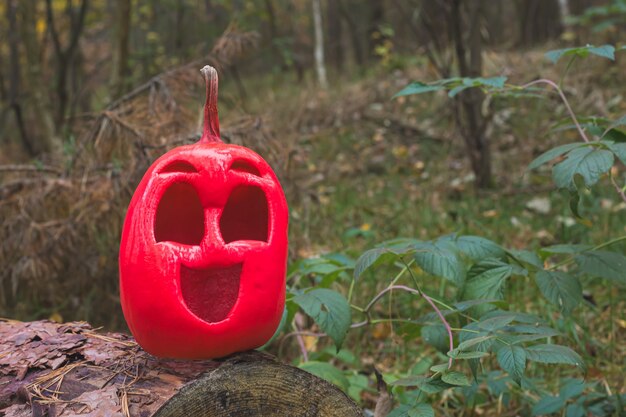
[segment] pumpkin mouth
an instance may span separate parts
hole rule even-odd
[[[187,307],[192,313],[205,322],[214,323],[224,320],[231,311],[238,299],[241,275],[243,264],[239,263],[228,267],[220,268],[215,267],[202,269],[191,268],[181,265],[180,278],[182,297]]]

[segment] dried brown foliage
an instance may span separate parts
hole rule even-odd
[[[260,39],[260,35],[256,32],[246,32],[239,30],[233,23],[227,27],[224,33],[216,42],[211,53],[222,63],[228,65],[233,63],[238,59],[242,58],[248,51],[256,48]]]
[[[112,103],[84,126],[77,142],[66,155],[47,166],[0,166],[0,266],[0,316],[43,318],[55,313],[69,319],[78,317],[117,328],[123,325],[118,305],[117,260],[119,240],[124,215],[133,191],[147,168],[156,158],[175,146],[192,143],[199,139],[204,89],[199,69],[208,62],[220,68],[222,64],[216,57],[208,57],[161,74]],[[275,168],[279,176],[285,172],[285,148],[275,141],[269,128],[258,118],[244,117],[225,123],[223,139],[228,142],[246,145],[264,156]],[[217,41],[226,46],[229,41]]]

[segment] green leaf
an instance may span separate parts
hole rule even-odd
[[[533,416],[545,415],[556,412],[560,410],[565,406],[565,403],[560,397],[548,396],[543,397],[533,406],[532,411]]]
[[[349,382],[348,395],[356,402],[361,401],[361,392],[369,390],[369,379],[364,375],[355,372],[346,376]]]
[[[526,362],[526,352],[523,347],[515,346],[506,346],[506,345],[497,350],[497,359],[502,369],[506,371],[519,386],[524,373]]]
[[[526,355],[527,359],[536,362],[550,364],[567,364],[574,365],[584,370],[584,363],[581,357],[574,351],[566,346],[550,344],[539,344],[526,348]]]
[[[601,141],[601,143],[605,144],[614,155],[624,164],[626,164],[626,143],[616,143],[612,141]]]
[[[614,54],[615,52],[615,47],[611,45],[603,45],[599,47],[591,47],[588,51],[592,54],[612,60],[615,60]]]
[[[400,405],[392,410],[387,416],[388,417],[408,417],[408,411],[411,407],[410,405],[406,404],[400,404]]]
[[[508,331],[517,333],[522,334],[526,334],[539,335],[543,337],[549,337],[556,336],[562,334],[555,330],[547,326],[533,325],[523,325],[517,324],[512,326],[507,327]]]
[[[494,338],[496,336],[492,335],[479,335],[479,336],[462,342],[457,346],[455,350],[462,351],[468,350],[473,347],[481,344]]]
[[[458,255],[452,248],[450,243],[445,241],[438,241],[436,242],[421,242],[412,246],[415,250],[414,258],[418,266],[429,274],[449,280],[459,286],[462,285],[465,278],[465,270],[462,262]]]
[[[433,408],[429,404],[423,403],[413,405],[407,412],[408,417],[433,417],[435,416]]]
[[[451,385],[460,386],[470,386],[471,384],[467,376],[459,372],[453,371],[442,374],[441,379],[444,382]]]
[[[430,371],[437,373],[441,373],[447,371],[449,367],[449,364],[447,363],[442,363],[444,364],[440,364],[434,365],[430,367]]]
[[[367,269],[386,263],[390,263],[397,260],[409,251],[408,247],[405,251],[392,249],[385,247],[380,247],[368,250],[361,255],[356,262],[353,274],[354,279],[358,279]]]
[[[420,94],[437,91],[444,90],[445,88],[444,86],[436,84],[428,84],[420,82],[413,82],[397,93],[391,98],[410,95]]]
[[[351,323],[351,312],[349,304],[343,296],[337,292],[327,289],[322,288],[315,289],[297,296],[293,299],[320,327],[335,343],[338,351],[340,349]]]
[[[490,332],[493,332],[506,326],[516,318],[512,315],[501,315],[503,316],[498,316],[485,319],[478,322],[477,325],[480,329]]]
[[[561,49],[549,51],[544,55],[555,64],[562,56],[575,56],[585,58],[590,54],[609,59],[611,60],[615,60],[614,53],[615,55],[615,47],[611,45],[604,45],[597,47],[590,45],[585,46]]]
[[[439,378],[428,378],[418,385],[419,389],[428,394],[436,394],[449,388],[455,386],[446,382]]]
[[[458,312],[462,312],[467,310],[475,306],[483,304],[492,304],[497,307],[504,308],[508,306],[504,301],[496,299],[472,299],[458,302],[453,304],[453,306]]]
[[[461,86],[457,86],[451,89],[448,94],[449,98],[453,98],[461,92],[472,87],[471,85],[459,85]]]
[[[448,352],[448,356],[454,359],[460,359],[458,360],[469,359],[478,359],[486,356],[490,356],[488,352],[477,351],[461,352],[456,349],[452,351]]]
[[[394,386],[417,387],[426,393],[431,394],[435,394],[444,390],[450,388],[454,386],[443,381],[438,377],[433,378],[429,378],[422,376],[410,376],[408,377],[399,379],[388,384]]]
[[[490,258],[482,261],[472,266],[468,273],[468,277],[463,292],[463,299],[503,299],[502,288],[505,282],[511,275],[513,271],[512,266],[497,259]],[[481,314],[494,308],[493,305],[478,305],[472,308],[477,314]]]
[[[566,409],[565,417],[583,417],[587,416],[587,413],[585,409],[582,405],[576,404],[569,404]]]
[[[415,387],[420,385],[424,383],[428,378],[423,376],[409,376],[407,377],[398,379],[389,383],[389,385],[394,386],[402,386]]]
[[[572,312],[582,299],[582,288],[579,280],[575,277],[564,272],[556,271],[541,271],[536,274],[536,282],[540,290],[546,299],[552,303],[560,307],[564,314],[568,315]]]
[[[557,331],[552,330],[551,334],[548,335],[544,334],[524,334],[502,335],[498,336],[504,340],[508,343],[512,345],[516,345],[535,341],[548,338],[549,337],[560,335]]]
[[[473,86],[485,86],[495,88],[504,88],[506,82],[508,78],[505,76],[497,76],[495,77],[487,77],[489,78],[480,77],[473,79]]]
[[[330,364],[325,362],[310,361],[299,364],[299,368],[328,381],[334,384],[340,388],[346,393],[349,388],[349,381],[342,371]]]
[[[618,283],[624,285],[626,284],[626,256],[617,252],[605,251],[591,251],[581,253],[575,256],[575,260],[580,270],[592,276],[607,279]]]
[[[561,388],[559,392],[559,396],[565,400],[567,400],[579,396],[583,392],[585,388],[585,384],[584,380],[576,379],[569,379]]]
[[[509,249],[508,254],[514,259],[521,264],[526,268],[531,267],[528,269],[532,270],[539,269],[539,270],[543,269],[543,264],[542,260],[538,257],[536,253],[529,251],[525,250],[521,250]]]
[[[557,244],[559,245],[554,245],[541,248],[540,251],[549,254],[574,254],[582,252],[588,250],[592,247],[588,245],[576,244]]]
[[[505,256],[505,252],[502,247],[490,240],[477,236],[467,235],[469,236],[461,236],[456,240],[456,244],[460,251],[464,253],[474,261],[479,261],[488,258],[501,258]]]
[[[532,324],[533,326],[537,326],[546,322],[535,315],[526,313],[517,312],[509,311],[498,310],[487,313],[481,317],[483,320],[488,318],[495,317],[513,317],[513,320],[521,323]]]
[[[607,150],[594,147],[585,146],[574,149],[566,155],[566,159],[555,165],[553,169],[553,179],[555,183],[559,188],[576,189],[574,177],[577,173],[582,176],[586,186],[590,187],[596,183],[602,175],[606,173],[613,165],[614,157],[613,153]]]
[[[449,349],[449,341],[447,332],[444,326],[440,324],[435,325],[430,325],[422,327],[421,332],[422,339],[427,343],[443,353],[447,352]]]

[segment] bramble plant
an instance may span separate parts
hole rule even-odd
[[[584,381],[585,365],[580,355],[565,345],[567,335],[549,325],[548,320],[527,312],[515,311],[504,299],[511,280],[532,281],[555,310],[567,319],[583,300],[582,277],[596,277],[613,286],[626,286],[626,256],[610,249],[626,238],[621,236],[597,245],[559,244],[532,251],[508,249],[484,237],[450,234],[429,241],[401,238],[381,243],[355,260],[346,255],[334,254],[299,261],[287,271],[293,284],[289,292],[282,326],[298,339],[303,361],[300,366],[333,382],[357,399],[361,391],[367,389],[367,379],[355,371],[343,371],[324,361],[332,357],[352,368],[360,366],[354,356],[340,349],[349,330],[375,324],[392,322],[398,325],[397,331],[408,343],[419,337],[439,351],[437,358],[422,358],[403,374],[384,375],[400,405],[389,416],[433,416],[432,398],[448,390],[460,390],[467,404],[472,404],[482,388],[506,407],[513,392],[521,388],[528,394],[532,416],[560,412],[569,417],[612,415],[624,405],[626,395],[612,394],[597,383]],[[626,116],[613,120],[597,117],[578,118],[574,113],[559,82],[541,78],[523,85],[508,84],[506,77],[486,78],[450,78],[429,83],[413,82],[394,97],[442,91],[453,97],[470,88],[480,88],[487,94],[512,96],[541,95],[543,86],[554,88],[567,110],[572,123],[558,128],[576,128],[580,142],[563,144],[540,155],[527,167],[530,171],[559,158],[552,168],[552,177],[556,186],[570,193],[570,209],[579,222],[591,226],[578,209],[581,198],[601,179],[608,178],[619,197],[626,203],[625,188],[613,167],[619,161],[626,165],[626,133],[619,128],[626,126]],[[526,372],[531,363],[572,366],[579,370],[579,377],[563,379],[558,395],[552,394]],[[610,45],[588,46],[547,52],[546,57],[556,64],[562,58],[570,58],[564,76],[575,60],[593,56],[614,60],[617,49]],[[412,306],[413,299],[422,299],[431,307],[431,313],[416,318],[412,309],[402,309],[406,317],[382,317],[376,306],[383,299],[397,295]],[[354,301],[357,289],[362,280],[375,275],[380,280],[392,271],[387,286],[363,306]],[[304,340],[307,336],[331,338],[338,350],[327,349],[309,354]],[[296,317],[300,310],[313,319],[322,333],[303,332]],[[439,278],[442,288],[438,295],[425,293],[422,283]],[[346,296],[332,289],[340,282],[349,282]],[[314,285],[305,285],[309,277]],[[492,369],[495,362],[500,369]]]

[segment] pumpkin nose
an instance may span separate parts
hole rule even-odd
[[[168,187],[164,193],[158,205],[154,227],[154,234],[156,242],[169,241],[189,245],[200,245],[205,233],[203,208],[199,197],[194,187],[190,184],[183,182],[177,182]]]

